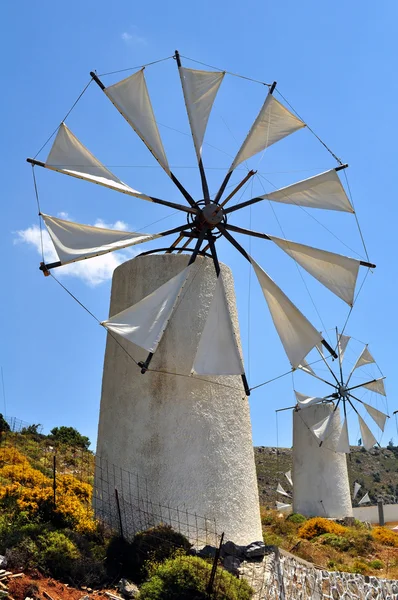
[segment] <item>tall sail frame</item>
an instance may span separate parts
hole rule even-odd
[[[218,281],[222,285],[216,246],[217,238],[222,237],[232,244],[254,268],[275,325],[293,369],[298,368],[313,347],[322,344],[333,357],[338,356],[333,348],[237,241],[232,234],[238,233],[273,242],[331,291],[352,307],[359,267],[376,268],[373,263],[347,257],[227,223],[229,216],[246,207],[265,200],[315,208],[353,213],[354,209],[339,179],[338,172],[348,166],[337,159],[339,164],[333,169],[273,192],[227,207],[226,205],[256,172],[251,170],[222,201],[225,189],[236,167],[244,161],[295,132],[306,127],[305,122],[274,97],[276,82],[269,84],[265,101],[214,197],[210,196],[202,154],[202,146],[210,113],[226,71],[208,71],[189,69],[183,66],[179,52],[175,51],[174,57],[178,69],[202,185],[203,199],[195,200],[170,169],[157,124],[146,82],[143,67],[127,78],[107,87],[94,71],[90,73],[92,79],[137,134],[180,192],[188,205],[172,202],[139,192],[118,178],[96,158],[62,122],[46,162],[28,158],[30,164],[88,181],[134,197],[175,209],[186,214],[187,222],[178,227],[144,237],[134,232],[112,232],[80,224],[68,225],[53,217],[39,213],[48,229],[60,260],[50,264],[41,263],[40,267],[46,276],[53,269],[69,263],[110,252],[136,244],[177,233],[178,237],[168,246],[142,253],[165,252],[191,252],[187,267],[194,263],[198,255],[210,256],[213,261]],[[140,363],[142,374],[148,370],[154,352],[150,352],[146,359]],[[246,394],[251,393],[244,371],[242,377]],[[218,307],[224,306],[223,293],[220,288],[218,295]],[[236,351],[234,357],[235,365],[240,363]],[[187,247],[192,240],[196,243],[193,249]],[[186,238],[183,247],[178,245]]]

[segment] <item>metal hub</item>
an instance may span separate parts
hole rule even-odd
[[[224,216],[223,209],[218,205],[214,203],[210,203],[205,205],[202,210],[199,218],[205,222],[212,227],[216,226],[218,224],[223,220]]]
[[[339,385],[338,390],[339,395],[344,399],[348,398],[349,393],[348,392],[346,386],[342,384],[343,385]]]

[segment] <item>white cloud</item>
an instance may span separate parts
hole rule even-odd
[[[132,37],[132,35],[127,32],[123,32],[121,35],[122,40],[128,43],[129,42],[131,41]]]
[[[68,213],[63,211],[59,212],[58,211],[57,216],[60,218],[66,220],[71,220]]]
[[[123,221],[119,220],[118,220],[113,224],[107,223],[102,220],[99,217],[93,225],[95,227],[101,228],[114,229],[124,231],[128,231],[128,224]]]
[[[111,279],[114,269],[122,263],[136,255],[136,250],[126,250],[106,254],[95,258],[66,265],[56,271],[56,276],[69,276],[76,277],[80,279],[90,286],[96,286]],[[26,229],[17,231],[14,243],[24,243],[34,248],[41,257],[42,253],[42,243],[46,263],[56,262],[59,260],[47,230],[43,230],[42,240],[41,242],[40,229],[38,225],[32,225]],[[113,224],[106,223],[100,219],[97,219],[93,226],[100,227],[104,227],[112,229],[128,230],[128,225],[122,221],[117,221]]]
[[[138,29],[136,27],[132,27],[130,32],[126,31],[121,34],[121,39],[128,45],[147,45],[147,39],[138,33]]]

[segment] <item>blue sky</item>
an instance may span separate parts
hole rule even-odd
[[[56,425],[73,425],[94,441],[97,428],[105,332],[50,279],[45,279],[38,270],[39,256],[35,247],[37,217],[31,169],[24,159],[37,151],[61,121],[95,69],[100,73],[131,67],[172,55],[176,47],[182,55],[267,82],[278,81],[278,87],[303,118],[349,166],[348,177],[371,260],[378,266],[367,279],[345,332],[368,343],[386,377],[390,412],[397,409],[396,344],[396,275],[395,248],[397,212],[396,203],[396,27],[398,8],[394,1],[385,1],[380,9],[370,2],[351,2],[339,7],[335,2],[247,1],[233,5],[224,1],[192,3],[178,1],[144,3],[91,1],[60,3],[44,1],[40,3],[7,3],[3,11],[1,43],[3,57],[2,131],[3,203],[0,243],[2,254],[2,339],[0,359],[4,374],[8,414],[30,422],[42,422],[46,431]],[[91,85],[68,119],[68,126],[113,172],[138,190],[179,202],[183,200],[143,146],[95,85]],[[181,221],[172,211],[36,168],[42,211],[51,214],[67,213],[74,220],[89,224],[122,222],[131,230],[155,231],[179,225]],[[219,255],[234,271],[246,368],[251,385],[257,385],[290,369],[273,327],[261,294],[246,262],[224,242],[219,244]],[[231,77],[225,79],[209,123],[204,154],[211,188],[215,190],[262,103],[267,89],[258,84]],[[193,151],[174,60],[147,67],[148,84],[171,166],[194,195],[200,194]],[[264,241],[239,239],[320,330],[343,325],[348,307],[305,275],[311,298],[293,262]],[[300,180],[336,165],[335,161],[307,131],[299,132],[250,161],[260,173],[244,197]],[[354,253],[309,216],[294,207],[258,205],[240,212],[233,223],[281,236],[280,224],[287,238],[350,255]],[[112,268],[131,254],[124,252],[58,276],[101,320],[107,316]],[[293,404],[293,388],[291,375],[254,391],[250,399],[255,445],[276,445],[275,409]],[[364,254],[353,216],[314,210],[315,217],[356,253]],[[279,414],[279,445],[291,444],[291,415]],[[323,389],[295,376],[295,382],[303,393],[321,394]],[[381,441],[386,444],[392,436],[398,444],[396,426],[392,418]],[[103,77],[107,85],[129,73]],[[357,426],[352,419],[352,441],[358,437]],[[49,146],[38,157],[45,160]],[[311,299],[322,317],[323,327]]]

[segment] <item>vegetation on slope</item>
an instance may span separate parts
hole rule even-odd
[[[347,461],[351,490],[355,481],[361,484],[363,491],[369,492],[369,496],[373,505],[381,498],[386,504],[398,502],[398,446],[390,445],[386,448],[374,448],[370,451],[365,451],[363,447],[351,447],[351,451]],[[287,448],[277,448],[257,447],[255,451],[255,456],[261,505],[271,508],[275,506],[275,502],[277,498],[276,489],[279,482],[287,491],[291,491],[283,474],[292,469],[292,450]],[[357,501],[362,497],[359,493]]]
[[[383,527],[377,527],[369,529],[359,521],[355,521],[353,526],[348,526],[323,518],[318,517],[306,520],[302,515],[293,514],[289,516],[282,515],[276,511],[262,509],[262,523],[265,543],[279,546],[312,563],[319,567],[334,570],[372,575],[394,579],[398,577],[398,534]]]

